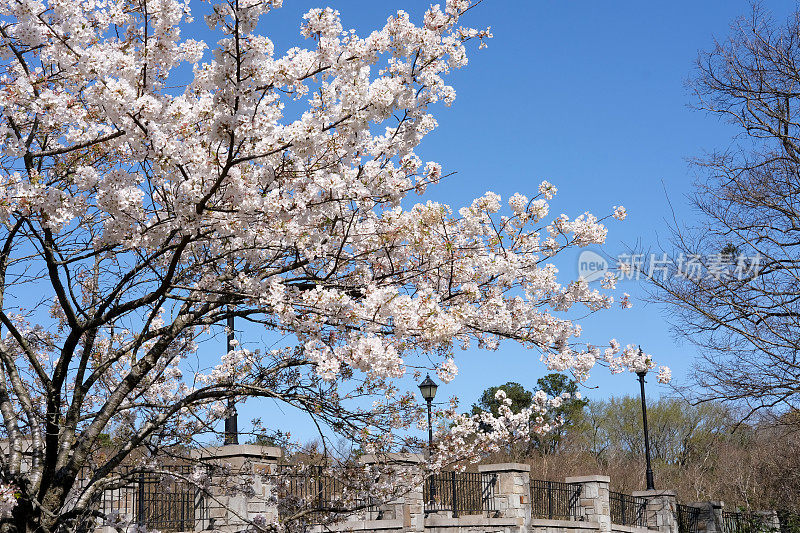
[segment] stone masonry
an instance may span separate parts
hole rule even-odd
[[[527,530],[530,525],[531,516],[530,485],[530,465],[515,463],[503,463],[499,464],[479,465],[477,470],[481,473],[496,476],[495,491],[495,506],[498,516],[515,519],[518,526]]]
[[[609,476],[595,475],[589,476],[569,477],[565,479],[566,483],[582,484],[581,494],[578,501],[578,516],[585,521],[594,522],[598,524],[598,531],[606,533],[611,531],[610,502],[609,486],[610,480]]]
[[[646,500],[646,522],[651,529],[656,529],[662,533],[678,533],[677,506],[677,499],[674,491],[666,491],[650,490],[633,492],[631,496],[642,498]]]
[[[422,487],[412,487],[402,496],[375,509],[365,510],[334,526],[305,526],[308,533],[336,531],[399,533],[679,533],[676,493],[667,490],[634,492],[632,496],[646,500],[646,527],[612,524],[610,497],[610,478],[602,475],[571,477],[564,479],[567,484],[579,484],[581,488],[573,520],[534,518],[529,465],[516,463],[483,464],[477,468],[480,474],[494,478],[492,510],[473,514],[461,513],[456,517],[446,512],[426,513]],[[276,474],[281,449],[251,445],[232,445],[198,450],[192,455],[206,465],[213,478],[210,493],[197,507],[195,531],[239,533],[254,531],[251,522],[264,520],[268,523],[279,519],[274,486],[264,474]],[[724,533],[721,502],[698,502],[689,505],[701,509],[695,533]],[[420,455],[404,454],[388,458],[401,469],[424,460]],[[777,515],[772,511],[767,520],[777,526]],[[376,462],[379,458],[365,456],[360,459],[365,463]],[[105,527],[101,533],[114,533],[110,528]]]

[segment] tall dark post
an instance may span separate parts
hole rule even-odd
[[[435,397],[438,386],[430,377],[428,374],[426,377],[419,385],[421,393],[427,404],[428,430],[429,443],[428,444],[428,456],[430,460],[432,453],[433,438],[432,425],[432,401]],[[435,500],[436,492],[436,477],[434,476],[430,478],[430,503],[433,504]]]
[[[432,427],[432,398],[426,398],[427,407],[428,429],[428,456],[430,460],[432,453],[433,436]],[[435,502],[436,494],[436,481],[435,476],[430,479],[430,501],[432,505]]]
[[[458,497],[457,486],[456,473],[454,469],[451,473],[451,488],[452,492],[451,496],[452,502],[452,517],[457,519],[458,515]]]
[[[654,483],[653,472],[651,466],[650,454],[649,437],[646,406],[645,389],[645,376],[648,371],[641,371],[637,373],[640,384],[643,421],[646,467],[646,490],[655,490]]]
[[[428,450],[429,458],[432,451],[433,436],[432,427],[432,399],[428,399],[427,403],[428,432],[429,442]]]
[[[233,399],[228,399],[228,406],[229,416],[225,418],[224,445],[238,444],[238,416]],[[233,343],[234,337],[234,319],[232,314],[229,314],[227,321],[227,347],[228,353],[234,349]]]
[[[137,513],[137,517],[136,521],[138,526],[143,527],[145,526],[146,519],[145,514],[145,474],[140,471],[138,479],[138,490]]]

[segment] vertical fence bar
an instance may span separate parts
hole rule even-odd
[[[322,467],[318,467],[314,470],[317,470],[317,475],[316,479],[317,487],[317,508],[321,509],[323,505],[324,499],[324,489],[322,477]]]
[[[626,500],[624,497],[620,498],[621,514],[621,521],[622,525],[627,525],[627,517]]]
[[[457,503],[457,495],[456,476],[456,472],[452,470],[451,474],[452,502],[452,515],[454,518],[458,518]]]
[[[186,506],[187,494],[182,490],[179,495],[180,501],[180,527],[181,531],[185,531],[186,513]]]
[[[138,485],[137,490],[138,494],[137,511],[137,516],[136,520],[137,524],[141,527],[145,527],[145,519],[144,500],[145,498],[144,473],[140,473],[138,477]]]

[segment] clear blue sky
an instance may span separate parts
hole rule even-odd
[[[463,23],[475,27],[491,26],[494,36],[486,50],[472,50],[470,64],[450,78],[458,94],[454,107],[437,109],[438,129],[428,137],[419,153],[424,160],[436,160],[458,175],[430,191],[427,197],[459,207],[489,189],[507,198],[516,191],[533,193],[543,178],[560,188],[552,210],[574,216],[586,210],[603,215],[620,203],[629,209],[626,222],[612,224],[605,251],[614,256],[630,245],[654,246],[667,235],[663,225],[670,216],[667,194],[681,218],[693,218],[686,199],[692,180],[685,158],[729,144],[732,130],[712,117],[687,108],[690,97],[684,85],[699,50],[712,47],[713,37],[725,39],[731,20],[750,11],[747,0],[681,1],[664,2],[575,0],[485,0]],[[673,368],[676,379],[682,380],[695,353],[692,346],[674,341],[659,309],[636,300],[634,309],[602,313],[583,321],[585,341],[604,343],[613,336],[623,343],[636,343]],[[354,28],[363,35],[382,25],[388,15],[401,8],[409,12],[419,21],[430,0],[286,0],[284,7],[264,18],[259,30],[273,38],[278,52],[295,45],[308,46],[297,36],[302,15],[308,8],[328,5],[340,11],[345,28]],[[456,393],[467,407],[488,386],[515,380],[530,388],[547,372],[536,354],[508,344],[498,352],[459,353],[460,376],[439,390],[442,398]],[[638,393],[634,375],[610,376],[606,369],[598,369],[590,380],[585,394],[592,398]],[[254,416],[273,412],[270,407],[254,402],[240,410],[240,425]],[[782,21],[795,4],[784,0],[763,2]],[[312,431],[288,416],[297,437],[312,436]],[[565,281],[577,275],[576,261],[562,265]],[[653,397],[670,392],[652,379],[648,391]],[[635,296],[642,293],[635,281],[618,286]]]

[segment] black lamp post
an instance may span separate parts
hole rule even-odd
[[[650,457],[649,435],[647,417],[645,391],[645,376],[648,372],[646,370],[637,372],[640,385],[643,420],[643,425],[646,463],[646,490],[654,490],[654,480]],[[642,351],[640,347],[639,352],[641,356]]]
[[[436,394],[438,386],[430,377],[429,373],[424,380],[418,385],[422,396],[425,400],[427,404],[428,428],[429,445],[428,448],[428,457],[432,457],[432,445],[433,441],[432,422],[432,416],[431,412],[432,406],[432,402]],[[432,503],[435,499],[436,491],[435,480],[432,479],[430,483],[430,500]]]
[[[228,416],[225,420],[224,441],[225,445],[239,444],[238,439],[238,416],[233,399],[228,399]],[[234,337],[234,320],[233,316],[229,314],[227,321],[227,347],[228,353],[234,349],[233,343]]]
[[[419,385],[420,392],[427,403],[428,426],[429,442],[429,456],[432,450],[433,435],[432,430],[432,423],[431,406],[437,390],[438,386],[430,377],[428,374],[426,377]]]

